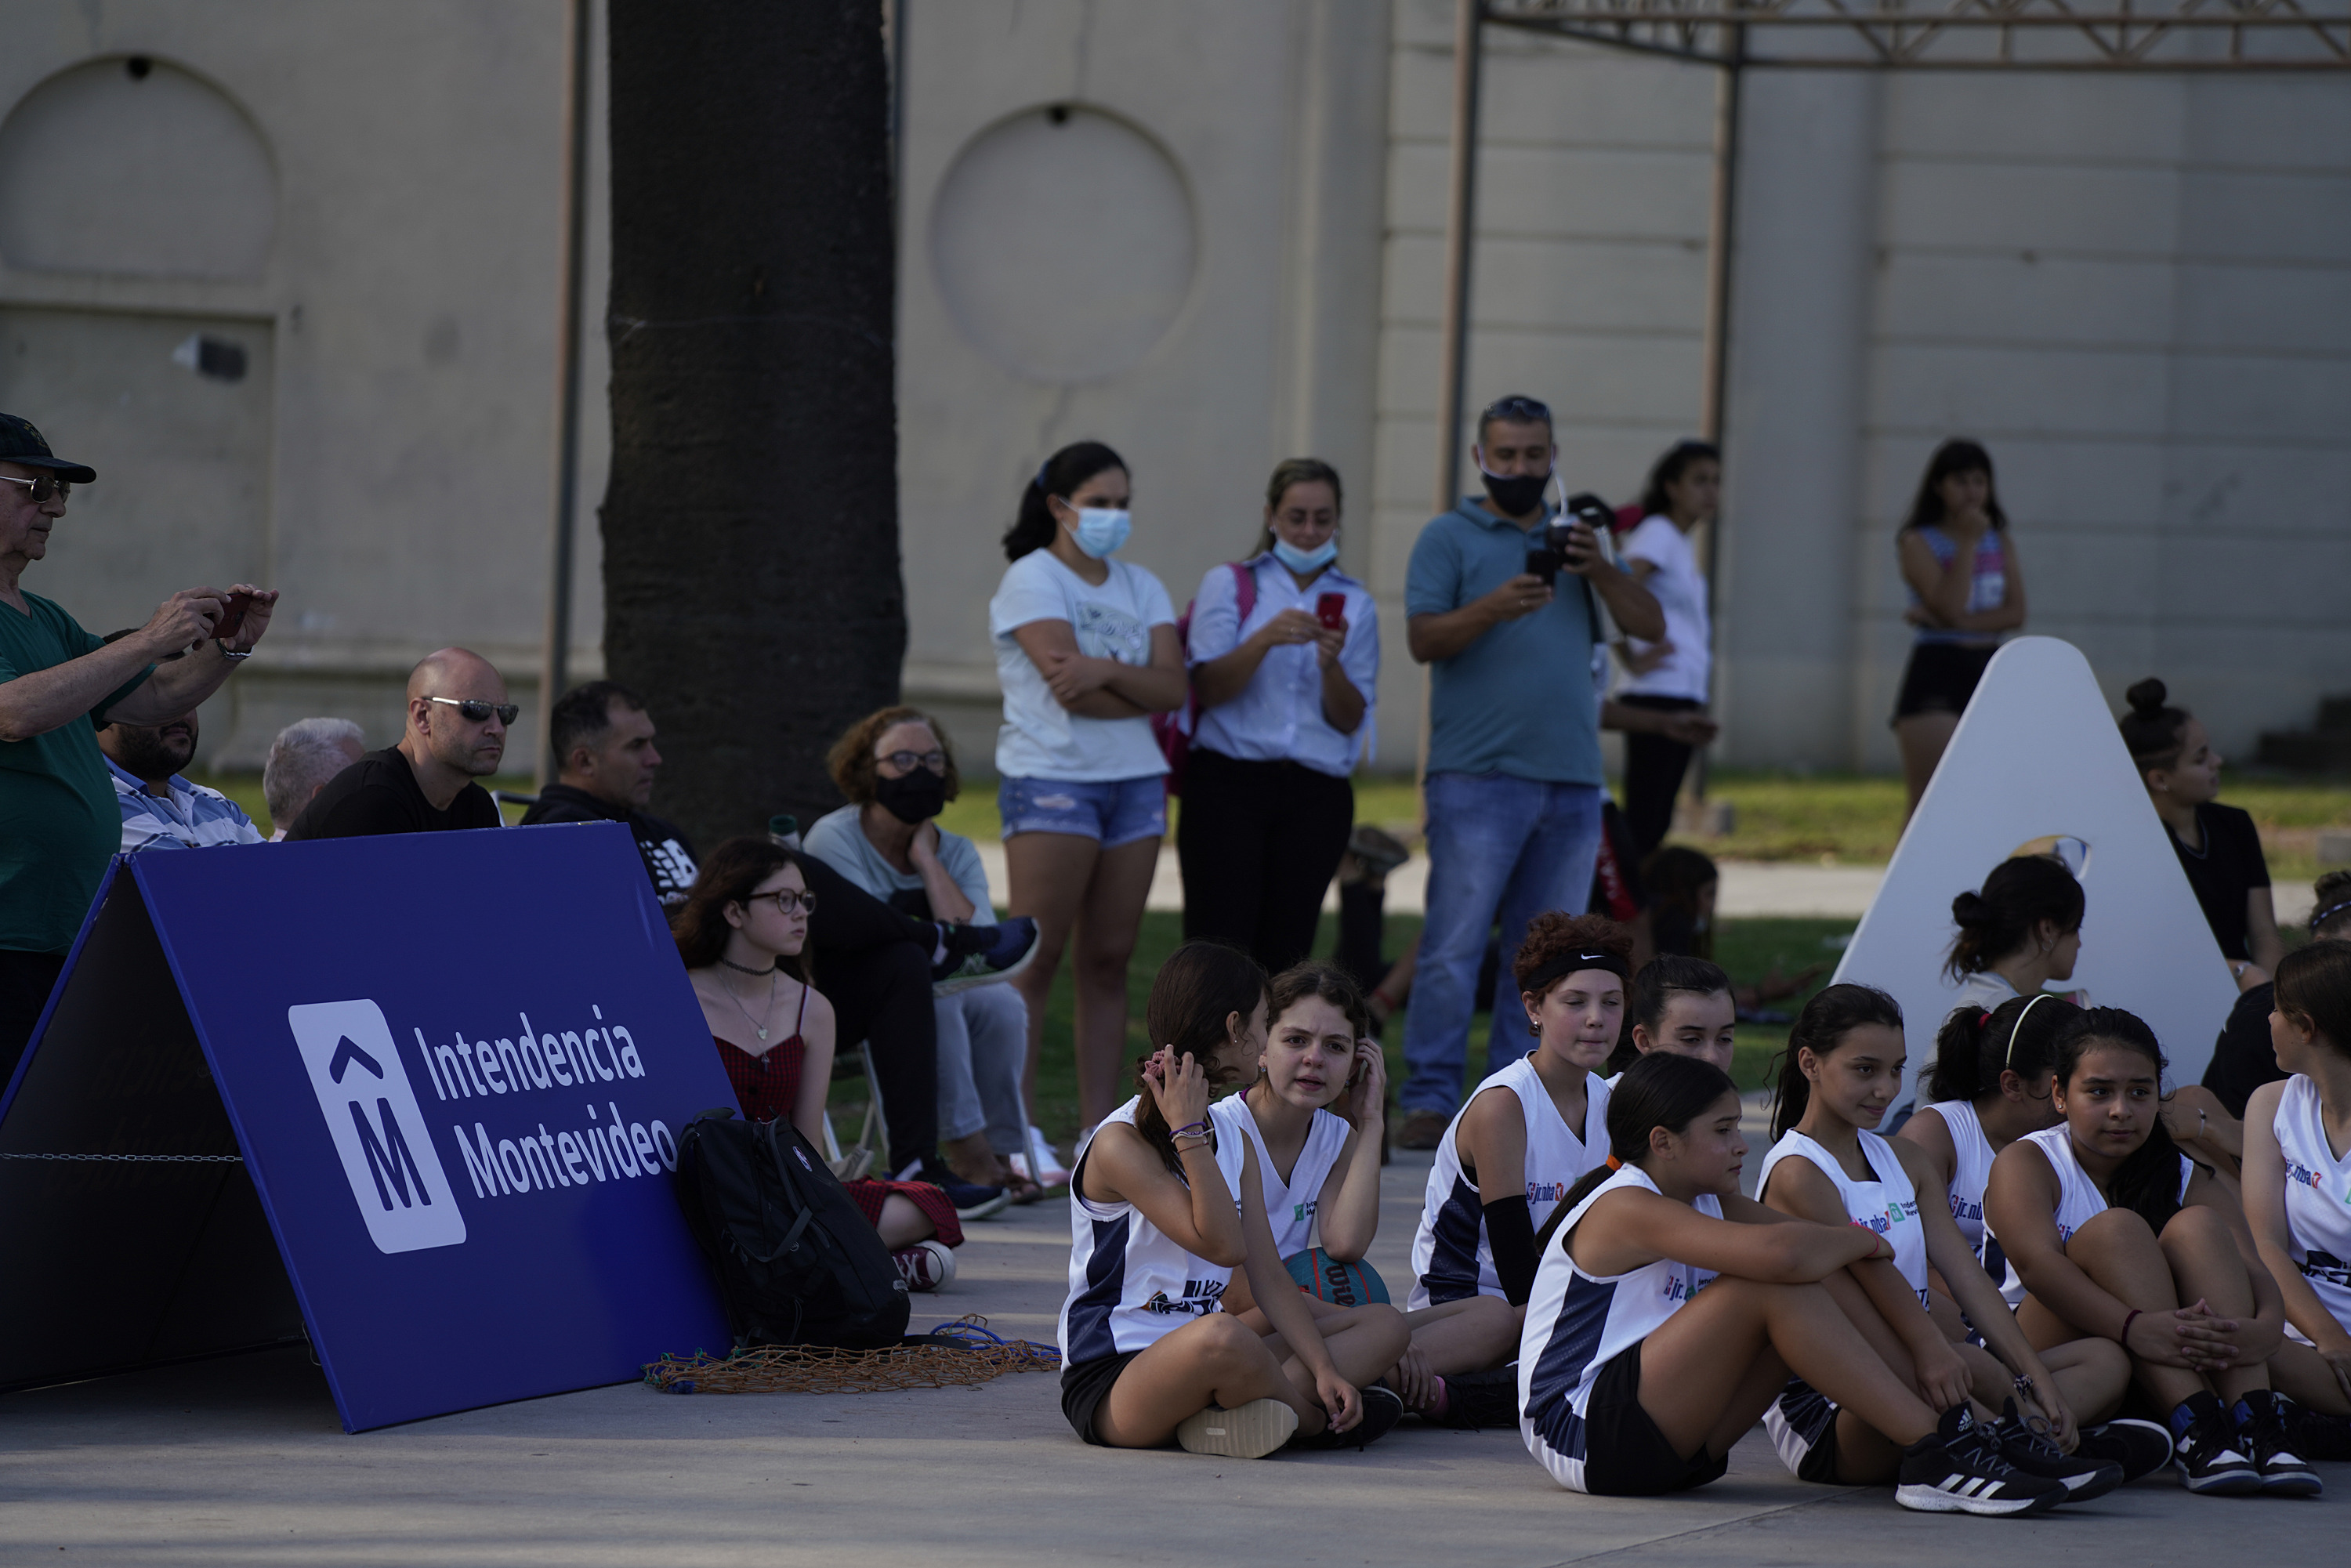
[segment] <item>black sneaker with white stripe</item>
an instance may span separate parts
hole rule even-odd
[[[2003,1457],[2020,1471],[2061,1482],[2067,1489],[2066,1501],[2081,1501],[2102,1496],[2122,1485],[2126,1478],[2123,1467],[2085,1451],[2068,1454],[2043,1432],[2037,1431],[2021,1416],[2013,1397],[2005,1402],[2002,1417],[1992,1429]]]
[[[1932,1512],[1961,1512],[1996,1516],[2022,1516],[2044,1512],[2068,1498],[2064,1482],[2020,1470],[2003,1457],[1991,1429],[1977,1425],[1965,1403],[1943,1412],[1937,1430],[1904,1449],[1896,1490],[1896,1503],[1909,1510]]]
[[[2097,1458],[2120,1467],[2126,1485],[2165,1468],[2172,1461],[2173,1445],[2169,1432],[2158,1423],[2136,1418],[2119,1418],[2080,1430],[2075,1454]]]
[[[2260,1490],[2262,1482],[2255,1462],[2243,1452],[2241,1440],[2229,1415],[2211,1393],[2201,1390],[2173,1409],[2169,1423],[2174,1443],[2173,1461],[2188,1490],[2212,1495],[2243,1495]]]
[[[2260,1490],[2266,1496],[2319,1496],[2324,1483],[2292,1446],[2283,1418],[2282,1397],[2270,1389],[2252,1390],[2239,1400],[2232,1412],[2241,1446],[2248,1450],[2260,1477]]]

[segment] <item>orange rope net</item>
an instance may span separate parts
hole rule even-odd
[[[669,1355],[645,1366],[644,1382],[657,1391],[679,1394],[812,1393],[848,1394],[979,1385],[1008,1373],[1057,1369],[1061,1359],[1056,1349],[1025,1341],[1005,1341],[987,1329],[984,1316],[973,1313],[933,1332],[957,1343],[931,1343],[875,1350],[852,1350],[818,1346],[765,1346],[722,1357],[700,1352],[691,1356]]]

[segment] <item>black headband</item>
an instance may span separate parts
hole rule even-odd
[[[1629,982],[1631,977],[1625,961],[1607,950],[1571,950],[1551,959],[1520,984],[1521,991],[1541,995],[1557,980],[1583,970],[1600,969],[1614,973],[1622,981]]]

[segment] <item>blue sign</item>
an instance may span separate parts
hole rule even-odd
[[[629,1379],[658,1354],[730,1342],[707,1266],[684,1228],[673,1188],[677,1128],[735,1098],[632,842],[623,826],[603,823],[150,852],[120,862],[76,951],[54,1011],[0,1108],[0,1152],[22,1149],[54,1126],[96,1127],[89,1103],[64,1118],[41,1107],[68,1098],[57,1057],[77,1052],[76,991],[178,993],[347,1428],[355,1431],[484,1405]],[[137,932],[99,942],[100,926],[133,925],[141,904],[169,977],[141,976]],[[150,1115],[113,1143],[172,1143]],[[81,1071],[72,1098],[90,1101],[90,1072]],[[37,1259],[16,1257],[11,1271],[38,1273]]]

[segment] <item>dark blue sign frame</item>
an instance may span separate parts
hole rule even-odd
[[[729,1343],[725,1315],[672,1188],[677,1128],[734,1097],[630,836],[618,823],[144,852],[115,862],[0,1109],[0,1240],[16,1282],[0,1292],[0,1387],[309,1337],[349,1431],[631,1378],[662,1353]]]

